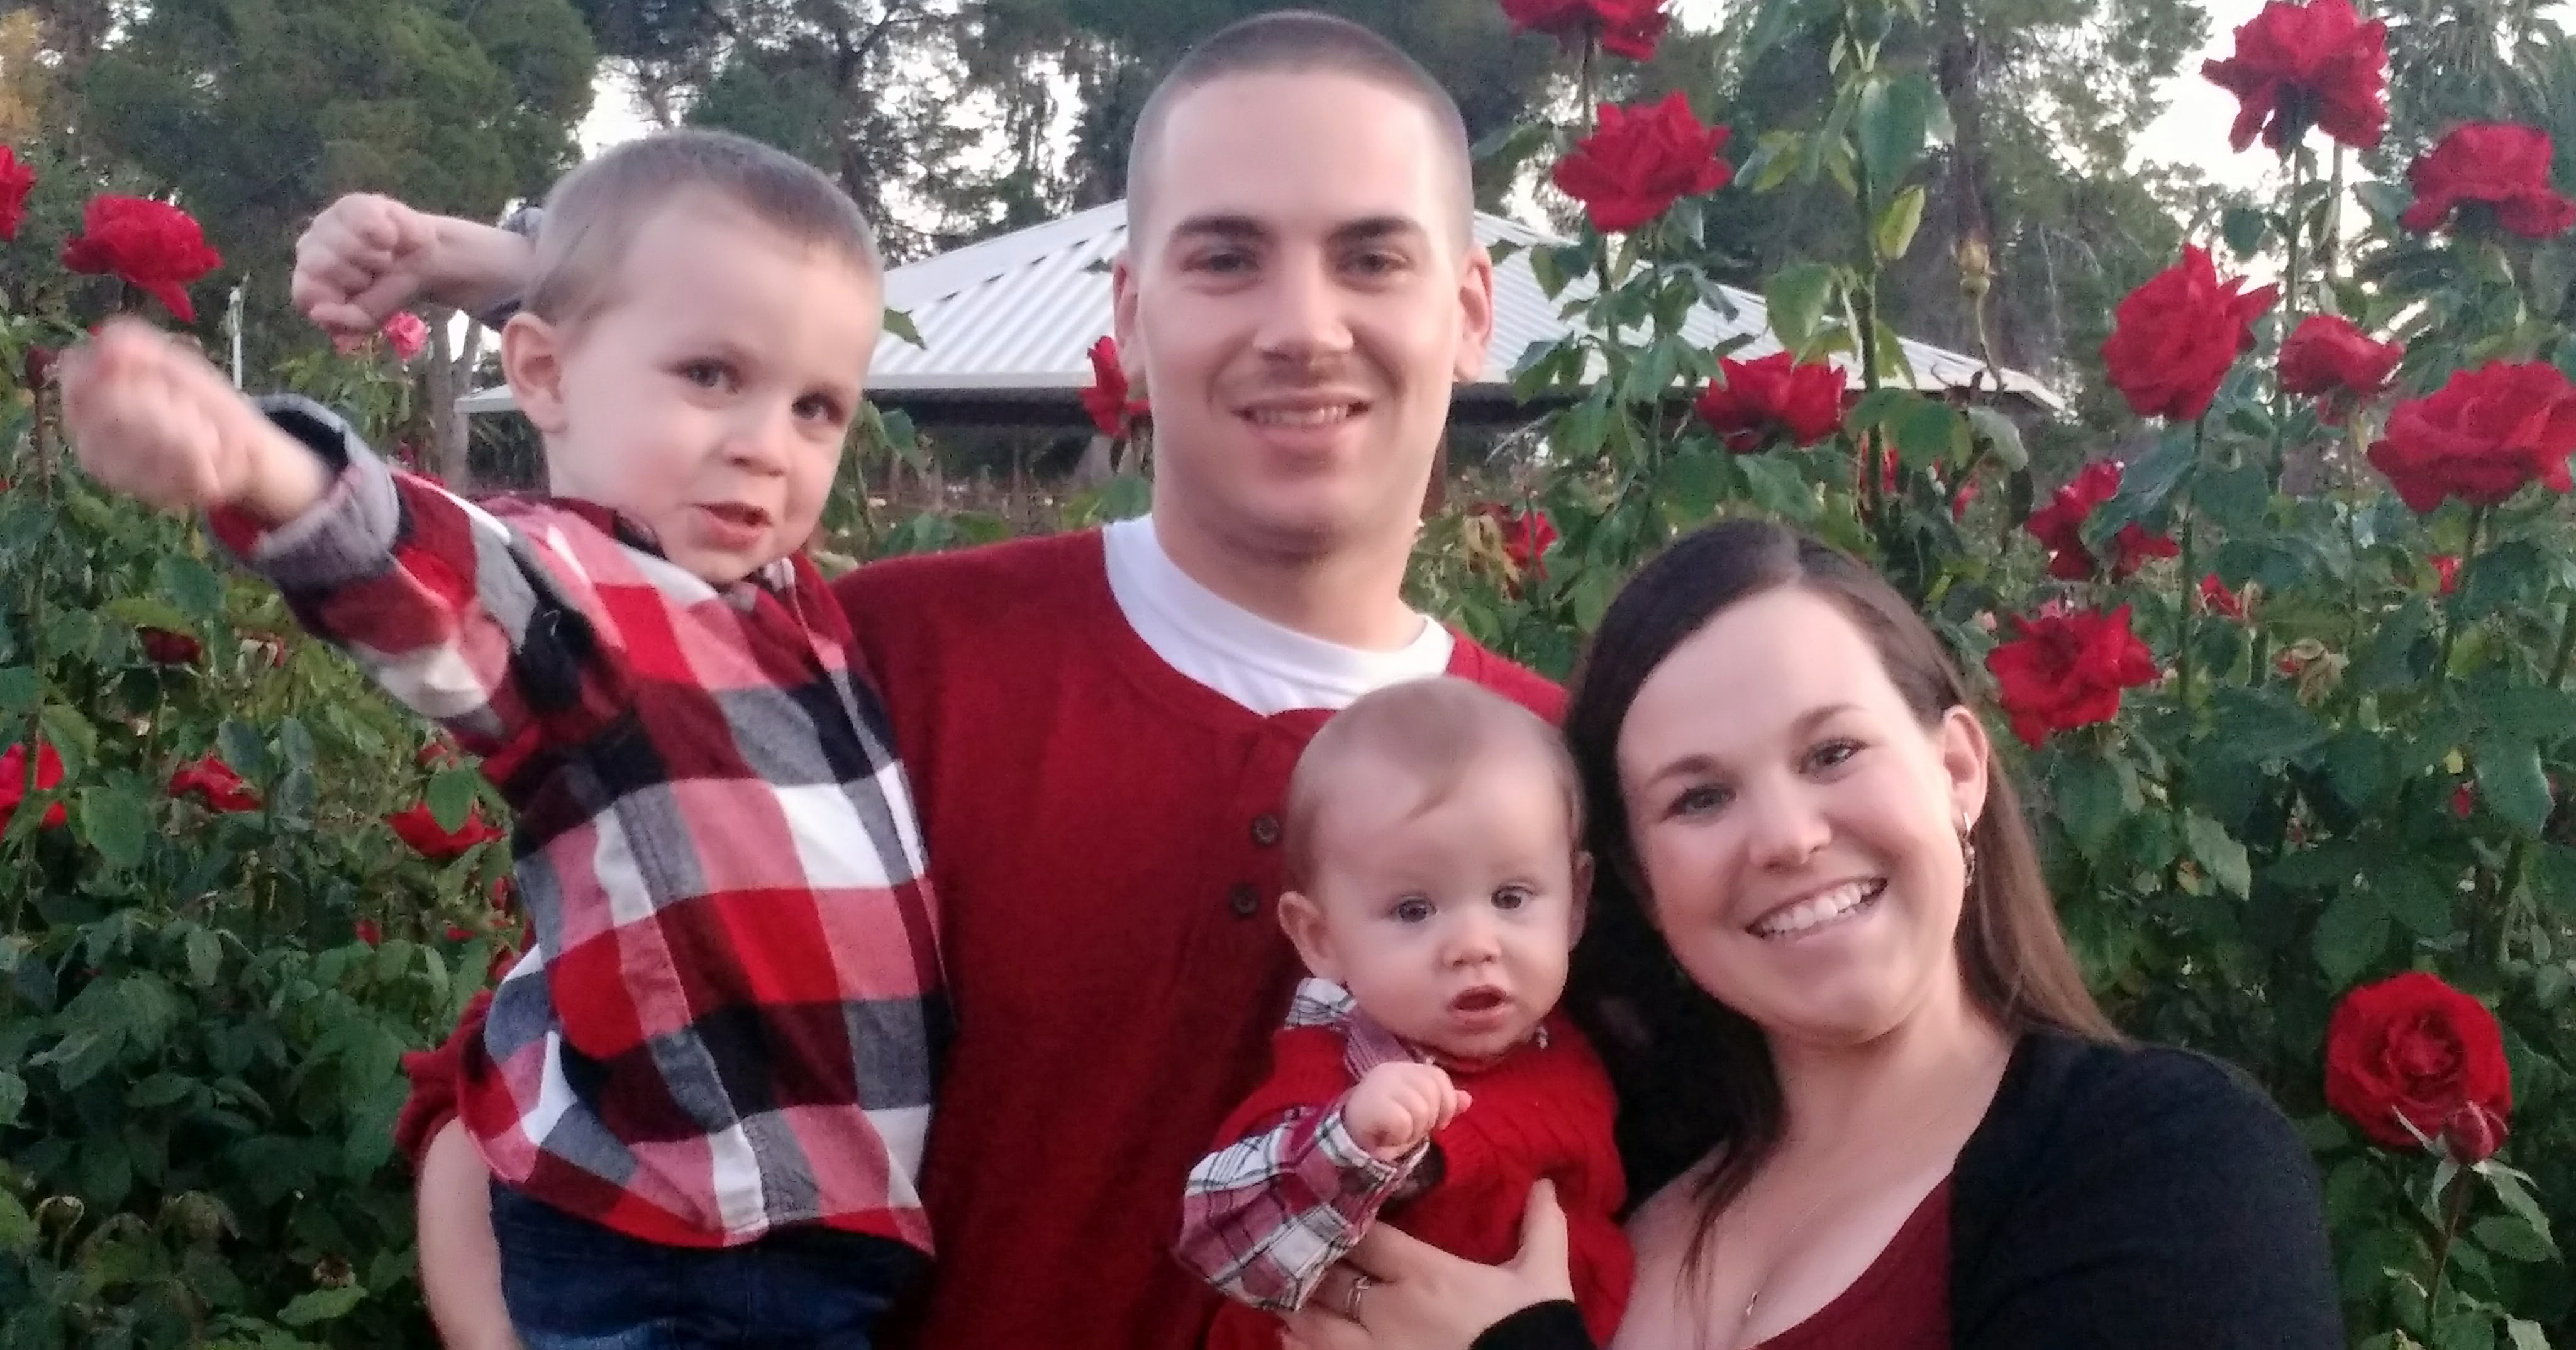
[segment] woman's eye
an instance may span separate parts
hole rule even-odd
[[[1397,903],[1391,913],[1400,923],[1415,924],[1428,921],[1433,915],[1433,907],[1427,899],[1420,897],[1407,897]]]
[[[1810,753],[1810,764],[1817,768],[1831,768],[1841,765],[1855,756],[1861,747],[1856,742],[1845,739],[1827,742]]]
[[[1702,785],[1685,790],[1675,798],[1670,808],[1670,814],[1678,816],[1704,814],[1722,807],[1728,799],[1724,789],[1711,785]]]

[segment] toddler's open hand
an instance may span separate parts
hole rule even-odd
[[[1344,1121],[1356,1142],[1380,1159],[1393,1160],[1410,1152],[1470,1106],[1471,1096],[1457,1087],[1446,1072],[1435,1065],[1405,1061],[1379,1065],[1363,1076],[1343,1106]]]

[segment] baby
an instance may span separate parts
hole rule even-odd
[[[1606,1344],[1624,1308],[1632,1262],[1616,1216],[1625,1198],[1607,1076],[1575,1028],[1556,1012],[1591,881],[1573,767],[1553,728],[1518,705],[1466,681],[1446,677],[1397,684],[1362,697],[1325,724],[1300,757],[1289,784],[1284,841],[1291,888],[1279,901],[1280,921],[1310,972],[1274,1042],[1269,1077],[1231,1116],[1187,1182],[1178,1252],[1185,1265],[1236,1302],[1220,1308],[1207,1350],[1268,1349],[1280,1341],[1275,1312],[1302,1308],[1330,1269],[1379,1218],[1468,1260],[1498,1263],[1514,1254],[1531,1186],[1550,1179],[1569,1218],[1576,1299],[1595,1337]],[[1362,1278],[1339,1311],[1356,1316],[1368,1283]]]
[[[197,355],[136,323],[113,324],[66,372],[66,420],[83,463],[101,482],[166,507],[208,509],[218,539],[281,589],[299,619],[475,753],[517,813],[513,871],[536,941],[496,990],[484,1036],[465,1066],[461,1116],[496,1178],[493,1213],[512,1322],[529,1347],[734,1343],[866,1347],[876,1315],[926,1267],[931,1240],[915,1185],[948,1013],[911,797],[844,619],[804,550],[830,493],[882,320],[881,268],[869,226],[845,194],[808,165],[737,136],[681,131],[624,144],[568,175],[548,200],[526,306],[502,331],[502,362],[520,407],[542,433],[553,496],[468,502],[386,465],[331,414],[299,398],[244,399]],[[436,238],[416,220],[389,230],[375,268],[391,272]]]

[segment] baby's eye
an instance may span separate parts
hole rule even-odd
[[[1521,886],[1507,886],[1495,892],[1492,898],[1494,904],[1499,910],[1512,911],[1521,908],[1534,898],[1529,888]]]
[[[1412,924],[1427,922],[1434,915],[1434,908],[1427,898],[1419,896],[1408,896],[1398,901],[1391,912],[1398,922]]]
[[[678,370],[679,375],[690,384],[703,389],[714,390],[729,387],[733,382],[733,371],[722,362],[710,360],[697,360],[684,363]]]

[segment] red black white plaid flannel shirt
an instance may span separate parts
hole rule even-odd
[[[1182,1263],[1228,1297],[1266,1311],[1294,1311],[1303,1307],[1328,1269],[1355,1246],[1382,1207],[1399,1192],[1431,1149],[1427,1141],[1399,1160],[1382,1160],[1360,1146],[1343,1119],[1347,1093],[1324,1108],[1291,1109],[1254,1124],[1248,1136],[1203,1158],[1187,1177],[1177,1254]],[[1297,989],[1283,1028],[1333,1028],[1345,1038],[1344,1065],[1353,1084],[1381,1064],[1421,1059],[1407,1044],[1360,1011],[1345,988],[1328,980],[1308,977]]]
[[[916,1185],[937,1063],[951,1027],[918,825],[880,701],[856,661],[843,614],[801,554],[720,589],[666,560],[641,528],[593,504],[518,497],[470,504],[429,481],[393,471],[331,413],[303,399],[277,397],[263,410],[337,471],[324,502],[271,531],[230,512],[216,513],[217,536],[278,587],[306,626],[349,653],[386,691],[454,734],[513,805],[516,888],[534,923],[534,944],[496,989],[483,1040],[466,1064],[461,1115],[497,1177],[518,1190],[647,1241],[686,1246],[739,1245],[784,1225],[816,1223],[930,1246]]]

